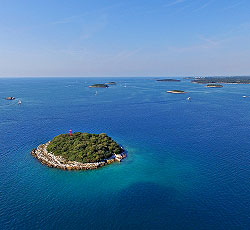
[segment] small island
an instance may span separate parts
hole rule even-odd
[[[169,90],[171,91],[167,91],[167,93],[179,94],[183,94],[187,92],[180,90]]]
[[[204,87],[213,88],[222,88],[223,86],[224,85],[216,84],[208,84]]]
[[[124,149],[108,136],[104,133],[98,134],[83,133],[78,132],[71,134],[62,134],[57,136],[50,141],[45,144],[40,144],[37,148],[32,150],[30,153],[42,163],[50,167],[62,169],[67,170],[83,170],[96,169],[105,165],[110,164],[116,161],[120,162],[126,155]]]
[[[105,85],[116,85],[116,82],[107,82],[109,83],[105,83]]]
[[[15,100],[17,98],[13,97],[6,97],[5,100]]]
[[[106,88],[110,87],[106,84],[94,84],[88,87],[92,88]]]
[[[164,82],[179,82],[182,80],[174,79],[159,79],[155,81]]]

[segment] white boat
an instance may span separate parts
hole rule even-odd
[[[18,105],[21,105],[22,101],[21,103],[21,100],[18,100]]]
[[[243,96],[241,97],[246,98],[248,96]]]
[[[191,100],[191,97],[188,97],[187,100]]]

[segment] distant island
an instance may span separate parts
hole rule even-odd
[[[104,133],[98,134],[83,133],[78,132],[71,134],[63,134],[56,136],[53,140],[39,146],[31,151],[31,154],[41,162],[41,163],[54,168],[58,168],[66,170],[81,170],[96,169],[107,164],[111,164],[115,161],[120,161],[127,156],[124,149],[108,136]]]
[[[217,83],[234,84],[250,84],[250,77],[240,77],[234,76],[236,77],[199,77],[198,79],[198,77],[191,81],[194,83],[204,84]]]
[[[223,86],[224,85],[216,84],[208,84],[204,87],[215,88],[222,88]]]
[[[109,83],[105,83],[105,85],[116,85],[116,82],[107,82]]]
[[[110,87],[106,84],[94,84],[88,87],[92,88],[106,88]]]
[[[6,97],[5,100],[15,100],[17,98],[13,97]]]
[[[179,82],[182,80],[172,79],[159,79],[155,81],[158,81],[163,82],[161,81],[166,82]]]
[[[169,90],[171,91],[167,91],[167,93],[179,94],[183,94],[187,92],[180,90]]]

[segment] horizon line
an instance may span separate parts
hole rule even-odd
[[[109,75],[101,76],[0,76],[0,78],[176,78],[195,77],[250,77],[250,73],[249,75],[218,75],[214,74],[216,75],[185,75],[177,76],[179,75],[171,76],[150,76],[107,76]]]

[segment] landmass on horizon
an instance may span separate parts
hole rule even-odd
[[[182,80],[174,79],[158,79],[155,81],[164,82],[179,82]]]
[[[191,81],[194,83],[204,84],[215,83],[234,84],[250,84],[250,76],[241,76],[223,77],[219,77],[213,76],[215,77],[197,77]]]

